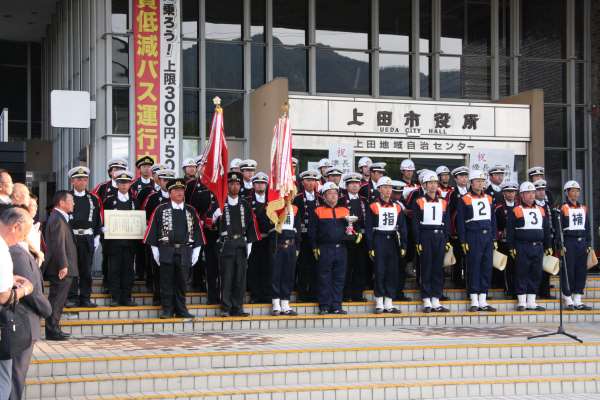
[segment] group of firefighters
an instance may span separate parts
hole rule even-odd
[[[297,195],[284,211],[285,219],[277,229],[267,214],[269,176],[258,171],[255,160],[232,159],[227,176],[228,195],[221,208],[214,195],[201,181],[203,165],[201,157],[183,160],[182,175],[155,162],[148,156],[136,160],[137,178],[129,171],[126,159],[112,159],[108,164],[109,179],[90,192],[87,188],[90,172],[85,166],[69,170],[75,201],[71,222],[78,249],[80,277],[74,282],[67,306],[95,306],[90,300],[92,257],[101,242],[104,286],[111,296],[111,306],[135,306],[131,293],[135,279],[145,280],[154,297],[154,304],[161,306],[160,318],[193,317],[186,308],[186,289],[206,290],[209,304],[220,304],[222,316],[248,316],[243,307],[247,289],[254,303],[272,303],[272,315],[296,315],[289,302],[295,289],[298,302],[319,302],[319,314],[343,314],[342,301],[364,301],[363,290],[374,289],[375,313],[399,313],[393,302],[410,300],[403,293],[408,272],[415,270],[425,313],[450,311],[444,304],[444,258],[452,253],[456,261],[449,271],[456,287],[465,287],[470,300],[470,311],[497,311],[488,302],[488,289],[497,285],[518,299],[517,311],[545,309],[536,303],[536,295],[549,296],[549,275],[542,270],[543,255],[563,254],[567,262],[561,272],[562,300],[568,310],[589,310],[582,300],[586,279],[587,252],[592,251],[590,225],[587,208],[578,201],[581,189],[575,180],[564,183],[565,202],[557,209],[544,179],[544,167],[529,168],[527,182],[504,182],[505,167],[495,166],[486,173],[465,167],[416,170],[413,160],[402,160],[399,180],[391,180],[384,162],[373,162],[366,156],[358,161],[358,172],[344,174],[327,159],[320,160],[318,170],[305,170],[296,177]],[[110,240],[103,238],[102,215],[107,210],[145,210],[148,225],[145,240]],[[508,266],[501,272],[492,267],[495,249],[509,256]],[[294,170],[299,162],[293,158]]]

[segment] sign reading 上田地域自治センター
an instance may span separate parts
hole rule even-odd
[[[123,239],[132,240],[143,239],[146,231],[146,218],[145,211],[141,210],[104,210],[104,237],[106,240]]]
[[[180,6],[178,0],[133,0],[133,29],[135,82],[134,97],[135,158],[148,155],[172,169],[179,169],[179,144],[180,140],[179,127],[180,49]]]

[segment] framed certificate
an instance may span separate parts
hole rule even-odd
[[[127,239],[136,240],[143,239],[144,237],[147,225],[146,222],[146,213],[142,210],[104,210],[104,228],[105,226],[104,237],[106,240],[119,239]]]

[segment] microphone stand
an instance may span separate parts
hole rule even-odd
[[[559,210],[550,208],[551,215],[553,218],[557,216],[556,220],[557,222],[558,232],[560,240],[560,263],[563,267],[559,268],[560,273],[559,276],[559,294],[558,298],[559,302],[559,325],[557,331],[555,332],[548,333],[531,336],[527,338],[528,340],[557,335],[564,335],[580,343],[584,342],[576,336],[565,331],[563,323],[563,312],[562,289],[562,280],[560,276],[564,275],[565,286],[567,291],[570,291],[570,287],[568,275],[566,268],[566,259],[564,250],[564,241],[561,218]]]

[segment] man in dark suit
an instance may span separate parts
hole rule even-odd
[[[13,273],[24,277],[33,283],[33,291],[28,295],[22,298],[21,303],[24,304],[29,318],[31,329],[32,342],[31,346],[18,355],[13,357],[12,361],[12,388],[10,400],[18,400],[22,398],[25,385],[25,381],[31,358],[35,342],[40,339],[40,317],[46,318],[51,315],[52,309],[50,304],[42,292],[42,279],[40,269],[34,257],[23,247],[22,242],[10,247],[10,252],[13,263]],[[26,219],[27,231],[31,228],[33,222],[27,213],[23,210]]]
[[[56,192],[53,199],[54,208],[49,216],[46,226],[45,235],[47,247],[46,259],[44,267],[45,274],[50,283],[49,294],[48,298],[52,307],[52,314],[46,319],[45,332],[47,340],[66,340],[70,336],[60,330],[59,322],[73,278],[78,276],[77,253],[74,236],[69,224],[69,214],[73,212],[74,200],[71,193],[62,190]]]

